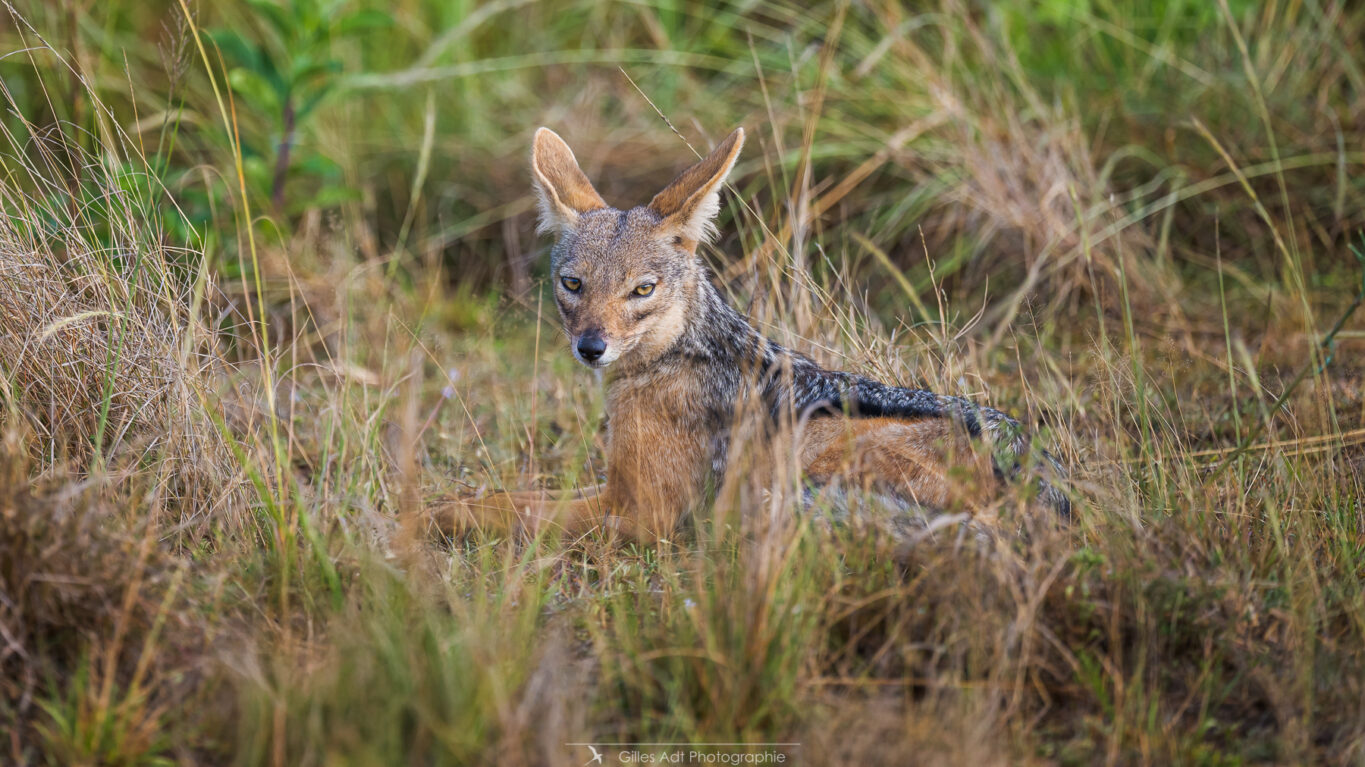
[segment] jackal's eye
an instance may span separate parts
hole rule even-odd
[[[634,289],[633,293],[638,296],[645,297],[651,295],[654,291],[655,287],[655,283],[643,283]]]
[[[569,292],[578,292],[580,289],[582,284],[580,279],[571,277],[561,277],[561,283]]]

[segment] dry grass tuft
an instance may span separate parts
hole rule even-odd
[[[157,505],[176,509],[178,523],[198,519],[233,496],[233,460],[207,409],[214,355],[198,314],[199,297],[213,289],[205,274],[195,275],[188,266],[203,257],[165,246],[145,173],[112,171],[92,157],[65,177],[49,161],[55,156],[84,157],[72,142],[48,136],[31,144],[33,156],[19,156],[21,183],[0,186],[0,203],[11,212],[0,223],[0,386],[7,406],[0,414],[0,425],[25,435],[29,453],[45,471],[61,467],[79,474],[108,470],[127,476],[151,470]],[[39,198],[33,191],[64,187],[75,184],[78,196]],[[80,189],[96,190],[82,198]]]
[[[62,475],[31,481],[30,459],[15,429],[7,429],[0,445],[0,722],[13,738],[2,746],[8,751],[27,741],[44,743],[42,751],[67,763],[88,763],[93,756],[157,750],[163,723],[157,720],[170,702],[191,691],[182,666],[172,673],[201,638],[200,624],[180,612],[185,606],[179,595],[179,566],[157,543],[158,528],[144,520],[129,519],[121,506],[106,501],[99,485]],[[24,757],[16,752],[9,756],[24,764]]]

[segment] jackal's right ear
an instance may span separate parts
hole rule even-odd
[[[571,149],[556,133],[542,126],[536,132],[533,140],[532,163],[533,178],[539,204],[539,215],[538,233],[561,232],[573,226],[582,213],[608,207],[580,168]]]

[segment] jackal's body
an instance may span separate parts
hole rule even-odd
[[[560,234],[552,253],[552,275],[564,329],[580,362],[606,370],[607,482],[602,486],[560,497],[538,492],[499,495],[460,504],[451,521],[503,527],[537,527],[550,524],[581,531],[606,521],[637,538],[666,537],[708,488],[723,482],[732,463],[732,440],[739,431],[761,449],[787,441],[812,488],[836,484],[872,492],[898,503],[926,508],[974,507],[1001,477],[1012,474],[1029,443],[1018,423],[998,411],[930,392],[886,385],[854,374],[823,369],[810,359],[766,339],[718,293],[695,250],[717,211],[717,191],[743,143],[738,129],[709,156],[683,174],[648,205],[622,212],[608,207],[583,176],[567,146],[550,131],[538,130],[532,164],[542,205],[542,229]],[[1065,496],[1043,482],[1044,500],[1061,511],[1067,508]],[[995,453],[984,457],[967,445],[968,437],[983,437]]]

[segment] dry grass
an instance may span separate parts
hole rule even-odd
[[[682,8],[656,3],[399,8],[397,24],[328,44],[348,72],[330,101],[300,129],[282,206],[269,186],[276,115],[197,56],[196,35],[212,27],[272,40],[259,11],[227,2],[170,25],[179,4],[132,9],[117,18],[74,4],[25,7],[0,37],[25,56],[1,60],[7,103],[0,204],[0,731],[0,762],[23,764],[583,764],[577,741],[798,741],[804,763],[1156,764],[1357,763],[1365,751],[1365,516],[1364,315],[1348,318],[1325,365],[1321,335],[1350,306],[1361,277],[1346,244],[1364,224],[1360,37],[1365,15],[1343,4],[1131,4],[1085,10],[1041,1],[1023,8],[945,3],[915,15],[894,3]],[[532,228],[524,155],[531,127],[560,126],[611,202],[643,201],[687,154],[657,108],[699,149],[737,121],[752,130],[712,259],[724,287],[767,332],[830,363],[978,399],[1023,416],[1074,470],[1075,522],[1062,528],[1032,519],[1021,487],[996,503],[1001,535],[947,526],[898,551],[861,518],[844,525],[796,513],[788,467],[748,466],[675,542],[647,550],[586,541],[429,541],[400,520],[450,492],[587,483],[602,472],[602,399],[595,381],[563,352]]]
[[[50,764],[132,763],[167,748],[166,714],[195,696],[202,671],[192,658],[203,651],[203,629],[183,591],[183,565],[168,555],[156,539],[168,528],[129,514],[131,507],[105,501],[100,483],[49,471],[43,480],[30,480],[31,462],[15,429],[9,428],[0,451],[0,639],[1,716],[8,722],[10,758],[22,761],[24,751],[43,754]],[[18,749],[27,742],[38,750]]]
[[[58,132],[24,142],[10,133],[10,184],[0,190],[8,214],[0,231],[0,384],[6,397],[0,428],[24,436],[30,454],[44,470],[110,471],[147,480],[151,508],[174,508],[171,523],[207,528],[206,516],[231,505],[235,472],[230,453],[206,406],[213,366],[223,366],[217,347],[204,326],[202,296],[213,289],[207,273],[190,270],[191,253],[165,245],[147,200],[157,194],[146,171],[108,170],[121,156],[95,158]]]

